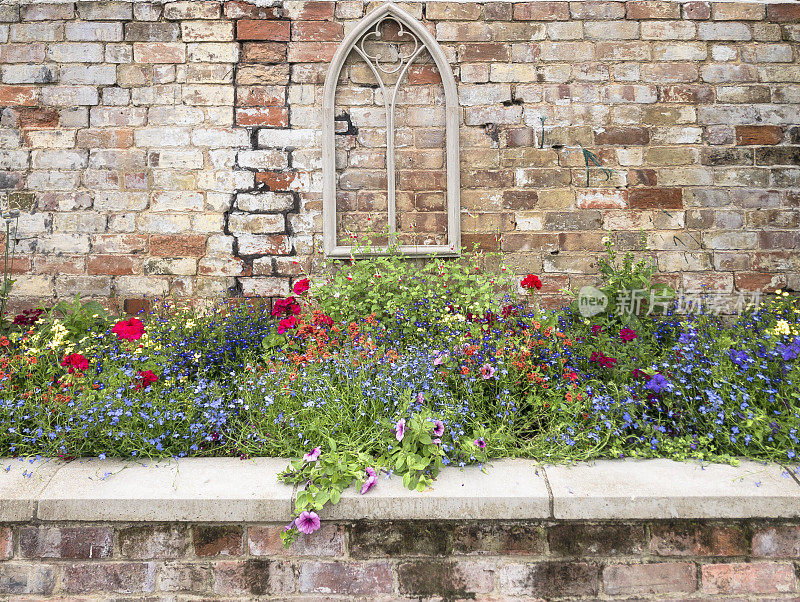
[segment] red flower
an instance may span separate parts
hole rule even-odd
[[[649,378],[649,375],[640,369],[639,368],[635,368],[631,373],[634,378]]]
[[[293,315],[300,313],[301,309],[293,296],[288,297],[288,298],[280,300],[274,302],[271,312],[271,316],[278,316],[286,314]]]
[[[623,341],[627,342],[637,338],[636,331],[626,327],[621,329],[620,333],[620,337]]]
[[[300,295],[304,293],[310,289],[310,284],[309,279],[305,278],[296,282],[293,287],[293,291],[296,295]]]
[[[598,363],[601,367],[608,368],[612,368],[616,364],[617,360],[614,358],[606,356],[600,352],[593,352],[590,357],[590,362],[594,362]]]
[[[319,313],[314,316],[314,323],[317,325],[332,327],[334,323],[332,318],[326,314]]]
[[[288,330],[296,327],[298,323],[296,316],[292,316],[287,318],[280,320],[278,326],[278,333],[281,334],[285,333]]]
[[[132,341],[140,339],[144,333],[144,324],[138,319],[133,317],[128,320],[120,321],[112,328],[111,332],[117,334],[118,338],[121,339]]]
[[[601,325],[595,325],[591,326],[591,332],[594,336],[602,332],[603,328]]]
[[[147,387],[156,382],[158,378],[156,374],[149,370],[145,371],[139,371],[137,375],[138,383],[137,381],[136,388],[138,390],[143,389]]]
[[[81,354],[74,353],[65,356],[61,362],[61,366],[68,367],[68,372],[71,374],[77,371],[80,372],[85,371],[89,366],[88,360]]]
[[[537,276],[533,275],[528,275],[522,280],[521,285],[522,287],[527,289],[534,288],[540,290],[542,286],[541,280]]]

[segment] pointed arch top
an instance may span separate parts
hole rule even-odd
[[[354,50],[363,57],[384,88],[380,76],[358,43],[386,18],[394,20],[418,38],[422,45],[399,72],[398,86],[407,72],[408,67],[419,52],[427,50],[439,71],[445,96],[445,138],[447,189],[447,245],[404,245],[400,247],[402,253],[411,256],[454,256],[459,254],[461,241],[460,222],[459,103],[456,82],[446,56],[433,35],[411,15],[393,2],[387,2],[364,17],[345,38],[334,55],[326,76],[323,99],[322,146],[323,178],[323,238],[325,255],[332,257],[349,257],[354,253],[351,246],[337,244],[335,140],[335,96],[340,74],[347,57]],[[395,184],[393,150],[394,122],[394,94],[389,105],[389,95],[384,93],[386,108],[387,150],[387,190],[389,198],[389,227],[393,232],[395,224],[394,189]]]

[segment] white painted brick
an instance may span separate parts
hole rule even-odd
[[[139,147],[165,147],[188,146],[190,142],[189,130],[185,128],[171,127],[147,127],[134,130],[134,137],[135,145]]]
[[[270,149],[266,150],[252,150],[240,151],[238,154],[238,165],[243,168],[264,169],[283,169],[288,167],[288,158],[287,153],[277,150]]]
[[[44,106],[64,106],[87,105],[95,105],[99,104],[99,95],[96,88],[88,86],[47,86],[41,89],[41,101]]]
[[[258,134],[258,143],[260,147],[272,147],[283,148],[292,147],[296,148],[301,147],[310,146],[318,144],[318,132],[314,130],[310,129],[287,130],[283,129],[261,129]]]
[[[202,211],[204,208],[204,201],[202,192],[188,191],[176,191],[174,192],[163,192],[157,193],[152,196],[151,207],[151,211]]]
[[[148,194],[145,192],[116,192],[96,191],[94,194],[94,209],[97,211],[118,212],[127,211],[138,211],[147,208],[148,204]]]
[[[83,43],[69,42],[65,43],[50,44],[47,48],[47,59],[61,63],[89,63],[102,62],[104,54],[102,44],[98,43]]]
[[[192,144],[196,146],[205,146],[213,148],[232,147],[245,147],[249,146],[249,139],[248,132],[243,129],[198,128],[192,131]]]
[[[71,22],[65,24],[65,35],[67,40],[74,41],[87,41],[118,42],[123,40],[123,26],[121,23],[109,22]]]
[[[63,169],[74,170],[88,167],[88,151],[64,150],[34,150],[31,154],[31,165],[33,169]]]

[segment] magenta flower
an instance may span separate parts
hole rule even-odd
[[[424,401],[424,396],[423,392],[419,392],[417,396],[417,403],[422,404]]]
[[[620,330],[620,337],[622,341],[628,342],[638,337],[636,333],[635,330],[625,327]]]
[[[476,438],[473,443],[482,450],[486,448],[486,444],[483,438],[482,437],[477,439]]]
[[[436,445],[441,445],[441,440],[440,438],[436,438],[435,440],[434,438],[432,442]]]
[[[321,447],[315,447],[312,451],[308,453],[303,456],[303,460],[306,462],[314,462],[320,457],[321,453]]]
[[[362,495],[366,493],[372,489],[376,485],[377,481],[377,475],[375,470],[371,467],[367,467],[366,470],[368,477],[363,484],[360,492]]]
[[[433,362],[433,365],[438,366],[442,364],[446,361],[447,357],[447,354],[443,354],[436,357]]]
[[[396,424],[394,429],[396,434],[397,441],[402,441],[405,433],[405,426],[406,422],[405,419],[400,419]]]
[[[304,511],[295,519],[294,523],[300,532],[307,534],[311,534],[320,528],[321,524],[318,514],[312,511]]]
[[[444,425],[442,421],[437,419],[434,423],[434,427],[432,433],[433,431],[434,436],[439,437],[443,435],[445,428],[444,430]]]
[[[484,380],[491,379],[494,375],[496,371],[495,368],[488,364],[484,364],[480,369],[480,372]]]

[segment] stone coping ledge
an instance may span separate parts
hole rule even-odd
[[[412,520],[423,519],[526,520],[722,519],[739,518],[800,518],[800,481],[788,466],[743,461],[737,466],[665,460],[607,460],[571,465],[542,465],[530,460],[511,459],[494,461],[484,467],[445,468],[430,489],[421,493],[404,489],[400,478],[380,478],[378,486],[362,497],[354,487],[346,490],[337,506],[327,508],[321,518],[329,520]],[[276,480],[289,461],[279,458],[190,458],[178,460],[129,460],[89,458],[65,462],[54,459],[0,459],[0,523],[41,521],[242,522],[289,521],[296,489]]]

